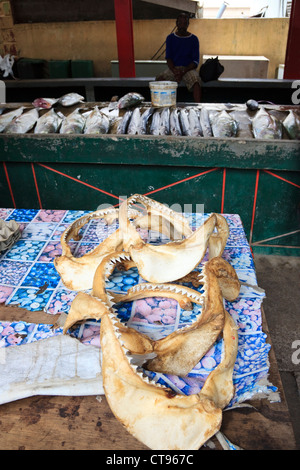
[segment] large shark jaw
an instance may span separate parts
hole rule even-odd
[[[237,329],[231,317],[226,312],[223,335],[225,346],[224,358],[217,368],[210,373],[200,393],[188,396],[177,395],[168,389],[153,382],[138,369],[130,360],[130,353],[124,345],[121,339],[115,314],[111,313],[103,317],[101,326],[102,370],[105,394],[111,409],[116,417],[132,435],[153,450],[197,450],[220,429],[222,421],[222,410],[230,401],[234,392],[232,380],[232,374],[237,352]]]
[[[138,233],[135,226],[130,220],[128,213],[132,204],[139,203],[145,204],[147,208],[153,204],[155,206],[156,202],[137,194],[120,204],[119,219],[120,228],[123,234],[123,243],[124,249],[130,253],[131,257],[136,264],[140,274],[147,282],[159,283],[172,282],[190,273],[202,260],[206,252],[210,238],[211,242],[210,248],[211,252],[211,256],[220,256],[225,246],[229,232],[228,225],[223,216],[212,214],[195,232],[189,233],[185,239],[171,242],[161,245],[153,245],[144,242]],[[164,212],[164,206],[159,208],[166,219],[173,216],[172,222],[174,222],[174,215],[169,213],[169,209]],[[213,234],[215,228],[219,229],[217,234]],[[182,215],[181,220],[178,222],[182,224]]]
[[[92,295],[80,292],[74,300],[71,307],[69,325],[76,321],[92,318],[101,319],[100,337],[102,353],[102,371],[105,394],[112,411],[131,434],[152,449],[179,450],[198,449],[219,430],[222,422],[222,409],[228,404],[234,393],[232,374],[237,352],[237,329],[229,314],[223,309],[223,292],[231,298],[238,295],[239,289],[235,272],[225,260],[218,258],[208,261],[199,275],[199,283],[203,285],[204,294],[177,284],[165,285],[155,285],[149,284],[137,285],[123,296],[116,297],[105,289],[105,281],[118,263],[131,262],[128,253],[120,252],[113,255],[107,255],[98,268]],[[191,302],[202,304],[202,312],[199,319],[190,326],[175,332],[161,340],[153,341],[142,334],[121,324],[114,309],[114,302],[133,299],[141,292],[145,295],[164,295],[168,292],[184,303]],[[184,376],[211,346],[220,334],[223,334],[224,346],[224,356],[217,368],[210,373],[200,393],[190,396],[176,395],[173,391],[150,380],[137,365],[136,356],[154,357],[148,359],[144,367],[156,371],[161,370]],[[231,286],[226,290],[226,282]],[[64,333],[69,328],[65,324]],[[223,291],[219,285],[223,283]]]
[[[95,211],[81,217],[72,223],[64,232],[61,237],[62,255],[55,258],[54,263],[56,269],[60,275],[62,282],[68,289],[79,291],[87,290],[92,288],[94,275],[97,268],[105,256],[123,248],[123,234],[118,228],[95,248],[81,257],[76,257],[72,255],[70,247],[68,243],[71,239],[78,240],[80,229],[91,220],[103,219],[110,225],[119,218],[119,210],[112,207],[109,208]],[[146,215],[140,211],[130,208],[127,214],[131,221],[133,227],[153,230],[173,239],[179,239],[192,233],[187,220],[179,214],[148,198],[140,196],[144,200],[150,201],[152,206],[148,203]]]
[[[117,339],[118,329],[114,325],[115,315],[105,315],[101,323],[101,336],[103,384],[107,400],[113,413],[131,434],[151,449],[179,450],[198,449],[219,430],[222,420],[222,410],[215,406],[214,402],[200,394],[188,396],[174,395],[171,390],[150,382],[148,378],[139,373],[136,366],[131,364],[126,350]]]
[[[95,272],[99,264],[106,254],[122,248],[122,234],[119,229],[115,231],[93,250],[81,257],[76,257],[72,255],[70,247],[68,243],[70,239],[79,240],[79,230],[92,219],[105,219],[110,222],[118,216],[118,210],[111,208],[93,212],[87,215],[81,217],[71,224],[63,233],[61,237],[62,255],[55,258],[54,263],[55,267],[59,274],[63,283],[68,289],[78,291],[91,289]]]
[[[153,284],[145,283],[134,286],[123,295],[107,292],[105,288],[105,281],[112,273],[117,264],[124,262],[130,264],[130,256],[123,252],[117,252],[112,255],[107,255],[98,267],[95,275],[92,295],[84,293],[79,293],[72,304],[64,326],[64,334],[75,324],[84,320],[93,319],[100,320],[107,313],[107,309],[121,302],[130,302],[137,299],[151,297],[175,298],[184,309],[194,303],[202,306],[202,314],[189,326],[176,331],[164,338],[155,341],[131,328],[125,326],[118,322],[118,326],[121,338],[127,349],[134,355],[146,355],[153,354],[150,360],[145,359],[140,362],[145,363],[144,367],[150,370],[181,376],[185,376],[199,362],[219,336],[224,326],[225,312],[223,304],[223,295],[227,298],[236,298],[240,290],[240,286],[233,268],[223,258],[215,258],[206,263],[202,271],[199,275],[199,281],[203,286],[203,293],[181,285],[173,284]],[[226,282],[230,285],[230,289],[225,289]],[[231,286],[231,282],[235,282],[235,288]],[[223,284],[223,292],[219,284]]]

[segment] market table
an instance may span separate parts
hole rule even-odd
[[[283,389],[262,307],[264,293],[256,284],[255,266],[240,218],[237,214],[224,214],[230,228],[230,234],[223,256],[235,269],[242,283],[240,296],[233,302],[225,302],[226,308],[236,321],[239,329],[239,348],[234,375],[236,393],[223,415],[222,429],[203,449],[239,448],[252,450],[261,449],[296,449],[295,441]],[[19,209],[4,209],[0,210],[0,217],[6,221],[16,220],[22,230],[22,237],[10,248],[0,254],[0,368],[8,368],[10,353],[24,352],[29,345],[43,346],[44,341],[62,338],[62,328],[51,328],[63,314],[67,314],[71,303],[77,293],[64,288],[52,261],[60,252],[60,235],[69,224],[88,211]],[[42,393],[31,392],[24,396],[22,387],[16,389],[16,398],[11,401],[1,400],[6,390],[0,388],[1,416],[0,449],[61,449],[146,450],[147,448],[128,433],[113,415],[108,405],[99,379],[99,390],[89,394],[88,382],[85,393],[65,395],[56,393],[43,382]],[[197,312],[176,311],[176,321],[162,311],[160,322],[149,320],[136,303],[119,312],[121,319],[142,332],[147,331],[167,334],[179,325],[187,324]],[[158,382],[166,384],[178,393],[191,394],[200,390],[203,380],[220,359],[222,345],[220,340],[185,379],[161,375],[155,378]],[[98,244],[109,232],[110,228],[104,224],[91,221],[84,229],[80,241],[71,241],[72,252],[79,256]],[[99,323],[87,322],[76,327],[73,334],[82,347],[99,350]],[[115,273],[110,279],[110,289],[123,290],[125,281],[119,273]],[[194,229],[205,220],[206,214],[188,214],[189,219]],[[138,275],[132,270],[126,279],[127,285]],[[21,365],[12,363],[13,367]]]

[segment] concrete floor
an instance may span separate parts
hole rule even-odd
[[[254,258],[258,282],[259,287],[263,288],[266,293],[266,297],[263,302],[263,306],[267,320],[272,343],[277,361],[280,374],[293,425],[297,445],[297,449],[300,449],[300,257],[255,255]]]

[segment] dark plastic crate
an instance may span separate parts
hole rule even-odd
[[[88,78],[93,77],[93,61],[91,60],[72,60],[71,63],[71,74],[72,78]]]

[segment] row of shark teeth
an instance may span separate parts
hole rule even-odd
[[[98,218],[105,218],[105,216],[113,214],[118,213],[118,209],[112,207],[108,207],[108,208],[92,212],[79,218],[69,225],[69,226],[65,231],[63,237],[64,241],[66,241],[66,238],[71,232],[79,227],[80,228],[89,222],[90,220]]]
[[[138,284],[130,288],[126,293],[136,293],[141,292],[147,290],[155,291],[156,290],[172,292],[176,294],[180,294],[185,295],[191,299],[196,300],[200,303],[202,303],[204,299],[204,294],[197,291],[191,292],[184,288],[184,286],[181,286],[169,284],[163,284],[141,283],[143,284]]]
[[[107,279],[112,273],[112,272],[116,266],[117,263],[124,261],[130,261],[131,259],[130,255],[127,253],[125,252],[111,258],[109,262],[107,264],[105,268],[105,272],[104,274]]]
[[[143,203],[146,207],[149,206],[155,209],[171,216],[179,220],[183,220],[181,219],[185,217],[183,215],[169,208],[165,205],[160,203],[145,196],[136,194],[129,198],[129,204],[133,204],[134,203],[139,202]]]
[[[144,373],[141,366],[137,365],[133,363],[134,359],[132,355],[129,350],[125,347],[123,342],[121,338],[121,333],[119,330],[118,325],[119,323],[116,316],[117,312],[111,307],[108,316],[112,324],[115,336],[123,352],[124,357],[133,372],[137,375],[147,384],[153,385],[157,387],[168,390],[170,388],[158,383],[153,379]]]

